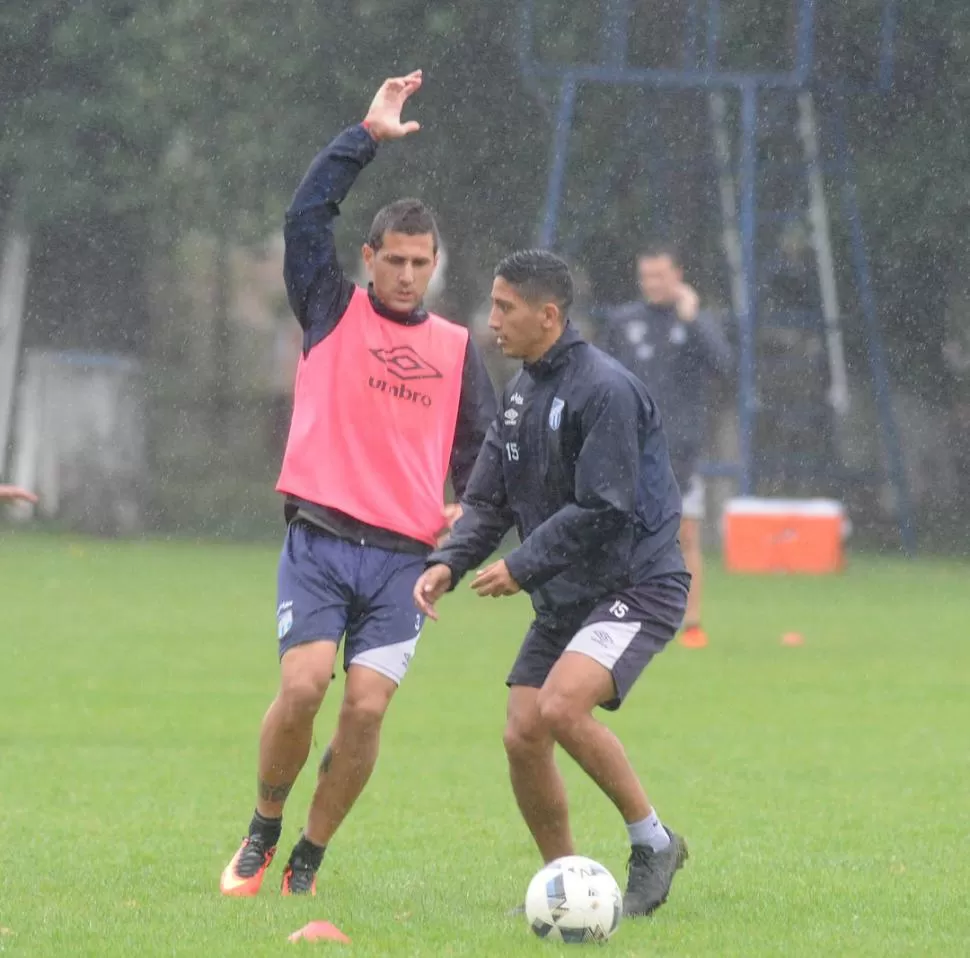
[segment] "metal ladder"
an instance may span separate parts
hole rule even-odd
[[[842,427],[852,405],[832,236],[827,180],[839,182],[843,216],[849,224],[854,272],[866,330],[866,346],[890,481],[896,493],[901,537],[907,552],[914,547],[899,443],[889,392],[889,380],[878,321],[872,300],[867,257],[860,224],[850,154],[837,118],[835,125],[834,162],[827,163],[821,147],[821,130],[815,96],[808,88],[762,95],[756,120],[758,137],[753,158],[761,196],[768,193],[770,206],[758,206],[754,211],[756,262],[745,265],[738,196],[738,180],[728,100],[722,91],[711,92],[708,101],[722,223],[722,243],[728,267],[732,304],[736,315],[754,314],[758,330],[785,327],[821,333],[825,346],[828,386],[825,396],[831,421],[833,445],[822,455],[841,460]],[[786,227],[802,227],[813,258],[815,287],[801,309],[766,309],[748,302],[749,289],[764,290],[781,271],[779,250]],[[753,420],[761,408],[756,384],[748,406]],[[838,461],[814,465],[822,471],[838,471]],[[779,142],[788,147],[784,156],[777,153]],[[746,282],[745,270],[751,270],[752,285]]]

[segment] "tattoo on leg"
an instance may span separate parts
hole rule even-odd
[[[285,801],[289,794],[293,786],[293,782],[272,785],[259,778],[258,786],[259,796],[261,800],[276,803]]]
[[[329,771],[332,761],[333,755],[332,746],[328,745],[322,757],[319,768],[321,774],[325,774]]]

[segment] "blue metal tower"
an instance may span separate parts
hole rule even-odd
[[[706,463],[706,474],[735,476],[742,494],[754,493],[761,473],[771,470],[771,456],[756,443],[759,420],[759,334],[771,329],[815,330],[824,339],[829,379],[828,408],[835,425],[848,407],[850,392],[843,347],[838,286],[828,203],[837,207],[846,230],[854,294],[861,317],[887,476],[893,490],[902,547],[910,554],[915,547],[901,451],[845,123],[845,100],[859,93],[886,91],[892,80],[898,0],[875,0],[879,20],[865,49],[873,54],[866,75],[854,65],[854,77],[823,75],[831,69],[817,51],[820,26],[835,0],[789,0],[784,19],[786,38],[765,68],[731,61],[724,35],[739,18],[738,5],[715,0],[671,0],[663,6],[668,15],[679,4],[677,63],[661,66],[641,65],[630,54],[638,11],[632,0],[604,0],[575,9],[589,20],[572,29],[590,35],[584,55],[567,57],[547,40],[548,20],[563,17],[562,5],[552,0],[523,0],[519,60],[529,82],[557,91],[546,197],[538,238],[541,245],[574,253],[578,242],[577,224],[593,221],[619,174],[606,172],[590,195],[570,195],[570,145],[581,127],[577,102],[588,87],[611,89],[630,111],[622,131],[626,151],[636,153],[646,170],[654,224],[663,227],[672,215],[656,185],[685,176],[664,157],[664,138],[653,130],[665,99],[692,92],[694,106],[705,101],[710,148],[705,176],[721,215],[722,247],[729,271],[732,309],[737,322],[739,353],[739,463]],[[792,235],[811,260],[810,280],[788,296],[776,294]],[[782,458],[790,468],[795,459],[788,450]],[[755,33],[764,25],[739,24]],[[787,5],[778,0],[774,12]],[[828,456],[834,458],[830,436]]]

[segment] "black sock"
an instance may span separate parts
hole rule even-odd
[[[298,859],[303,863],[311,868],[315,872],[319,869],[326,850],[326,846],[321,846],[314,843],[301,834],[301,835],[292,852],[290,858],[291,861]]]
[[[282,826],[282,818],[267,818],[255,811],[249,827],[249,836],[258,836],[270,847],[275,847],[280,838]]]

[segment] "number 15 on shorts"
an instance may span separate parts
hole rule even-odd
[[[519,461],[520,456],[518,444],[514,442],[507,442],[505,445],[506,454],[509,461]]]

